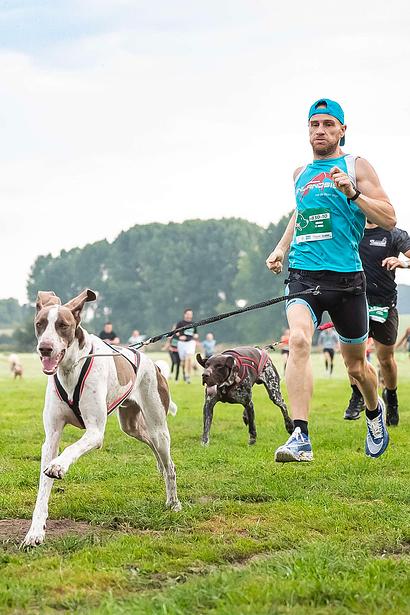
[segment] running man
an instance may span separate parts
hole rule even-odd
[[[190,384],[193,365],[193,360],[195,352],[198,336],[196,327],[188,327],[182,332],[176,333],[175,335],[178,339],[178,352],[183,372],[183,378],[186,383]],[[183,319],[176,324],[176,329],[189,325],[193,322],[193,311],[189,308],[185,308],[183,315]]]
[[[367,283],[366,293],[369,306],[369,336],[373,338],[377,357],[380,365],[381,375],[384,383],[383,398],[386,405],[386,419],[387,425],[399,425],[399,412],[397,392],[397,365],[395,360],[394,353],[398,330],[398,313],[396,308],[397,298],[397,285],[395,281],[395,273],[397,268],[408,268],[408,264],[398,258],[400,253],[410,259],[410,238],[407,232],[397,228],[387,231],[374,224],[367,222],[363,238],[359,247],[359,251]],[[356,384],[351,383],[352,394],[344,416],[346,420],[357,420],[364,407],[363,398]]]
[[[368,333],[368,311],[365,290],[365,279],[359,255],[359,244],[363,235],[366,219],[391,231],[396,222],[394,210],[372,166],[365,159],[345,154],[341,148],[345,141],[346,128],[343,111],[339,104],[328,99],[320,99],[311,106],[308,116],[309,138],[313,153],[313,162],[297,169],[294,173],[296,208],[281,240],[265,262],[274,274],[282,271],[284,256],[290,245],[288,292],[294,293],[319,285],[322,293],[293,299],[287,302],[287,315],[290,332],[290,350],[286,373],[286,380],[295,429],[289,440],[275,451],[275,461],[312,461],[313,454],[308,432],[308,416],[313,387],[310,353],[314,329],[320,322],[323,312],[327,309],[339,336],[341,352],[349,374],[355,381],[365,400],[367,429],[365,452],[367,456],[378,457],[387,449],[389,439],[384,417],[384,405],[377,393],[377,375],[373,366],[366,361],[365,350]]]
[[[333,372],[335,351],[339,348],[339,338],[333,327],[330,327],[322,329],[318,339],[318,346],[322,347],[323,352],[325,360],[325,370],[327,375],[331,376]]]

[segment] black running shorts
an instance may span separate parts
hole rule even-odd
[[[369,336],[373,338],[380,343],[387,346],[393,345],[396,343],[398,331],[398,313],[396,307],[391,307],[389,310],[388,317],[384,323],[381,323],[370,319],[369,324]]]
[[[309,294],[285,302],[287,312],[293,305],[298,304],[306,305],[310,312],[315,327],[319,326],[324,311],[328,311],[341,342],[347,344],[358,344],[364,342],[368,336],[369,323],[365,276],[363,272],[354,272],[342,273],[331,271],[310,271],[294,269],[289,269],[289,277],[286,290],[287,294],[291,294],[319,286],[320,294]]]

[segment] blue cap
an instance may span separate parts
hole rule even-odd
[[[326,98],[317,100],[310,108],[308,119],[310,120],[313,115],[320,114],[326,114],[336,118],[344,126],[344,113],[342,107],[336,102]],[[340,141],[340,145],[343,146],[345,143],[345,137],[344,135]]]

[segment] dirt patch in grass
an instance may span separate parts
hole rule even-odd
[[[70,534],[80,535],[89,534],[95,532],[98,528],[86,522],[79,521],[75,521],[71,519],[50,520],[47,521],[47,538],[58,538]],[[0,521],[0,541],[20,539],[22,540],[28,531],[32,520],[22,519],[4,519]]]

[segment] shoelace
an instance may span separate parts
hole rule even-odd
[[[368,423],[369,429],[371,433],[374,438],[381,438],[383,434],[383,429],[382,418],[380,415],[374,419],[370,420]]]
[[[287,444],[289,444],[294,441],[298,441],[304,442],[304,440],[303,435],[300,429],[300,427],[296,427],[296,428],[292,434],[291,434],[286,443]]]

